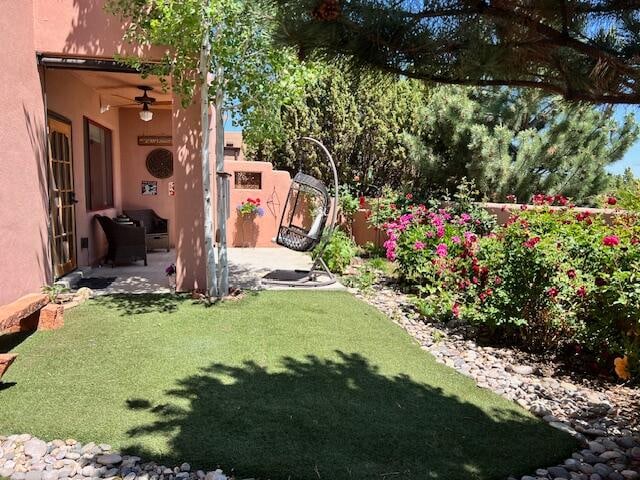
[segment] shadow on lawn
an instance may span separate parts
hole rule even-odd
[[[185,298],[184,297],[168,294],[114,294],[110,295],[95,296],[93,301],[102,306],[112,309],[116,309],[124,316],[139,314],[154,313],[172,313],[176,311],[180,300]]]
[[[176,402],[155,405],[143,398],[127,401],[128,408],[149,410],[157,416],[157,421],[128,431],[135,443],[127,451],[151,459],[153,454],[142,447],[146,435],[169,436],[170,455],[158,460],[174,465],[186,461],[199,468],[212,468],[219,464],[228,474],[233,468],[240,478],[251,476],[276,479],[391,479],[428,478],[437,479],[504,478],[510,473],[521,474],[565,457],[574,445],[569,437],[531,418],[512,411],[492,411],[489,415],[476,406],[444,394],[440,389],[417,383],[405,376],[385,377],[361,355],[338,352],[340,360],[336,361],[310,356],[303,360],[283,358],[281,371],[269,372],[252,361],[238,367],[215,364],[179,382],[177,388],[167,392]]]

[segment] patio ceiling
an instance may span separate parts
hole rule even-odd
[[[171,108],[172,99],[172,95],[170,91],[163,91],[161,83],[157,76],[149,76],[143,79],[140,75],[132,73],[93,71],[76,71],[71,72],[83,82],[100,94],[102,105],[108,105],[112,108],[124,107],[137,108],[141,106],[135,102],[134,97],[142,95],[142,91],[137,87],[145,85],[154,89],[147,94],[156,99],[153,108]]]

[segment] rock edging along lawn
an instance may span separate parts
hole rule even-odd
[[[120,454],[112,451],[110,445],[90,443],[84,445],[72,439],[46,442],[27,434],[22,435],[0,436],[0,478],[5,477],[11,480],[60,480],[98,478],[108,479],[137,480],[227,480],[227,476],[219,469],[207,472],[199,470],[194,472],[187,463],[172,468],[151,462],[144,463],[139,457]]]
[[[620,387],[603,392],[566,377],[558,379],[548,376],[539,376],[540,369],[527,363],[519,364],[513,361],[525,359],[526,355],[505,349],[482,347],[443,325],[436,326],[425,323],[406,296],[396,290],[382,277],[372,290],[364,291],[351,289],[357,296],[375,307],[403,328],[440,362],[474,379],[479,387],[489,389],[517,403],[554,427],[573,435],[583,446],[562,464],[536,470],[534,474],[522,476],[521,480],[554,479],[563,480],[640,480],[640,393],[635,389]]]

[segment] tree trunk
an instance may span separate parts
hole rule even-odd
[[[202,76],[201,92],[201,129],[202,133],[201,154],[204,218],[204,233],[206,264],[207,295],[211,297],[219,297],[215,251],[213,237],[213,216],[211,198],[211,184],[209,150],[210,125],[209,108],[209,94],[208,75],[210,67],[211,48],[210,43],[210,29],[208,13],[210,8],[209,0],[204,7],[208,9],[205,14],[204,31],[200,59],[200,72]]]

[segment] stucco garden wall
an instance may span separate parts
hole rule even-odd
[[[239,161],[225,161],[225,171],[230,174],[230,217],[227,223],[228,245],[236,247],[272,247],[276,245],[271,241],[276,235],[291,182],[290,174],[285,171],[274,170],[272,164],[267,162]],[[236,188],[236,172],[245,172],[260,173],[262,181],[260,189],[254,189]],[[237,206],[248,198],[260,199],[265,216],[259,217],[255,216],[247,217],[238,214]]]

